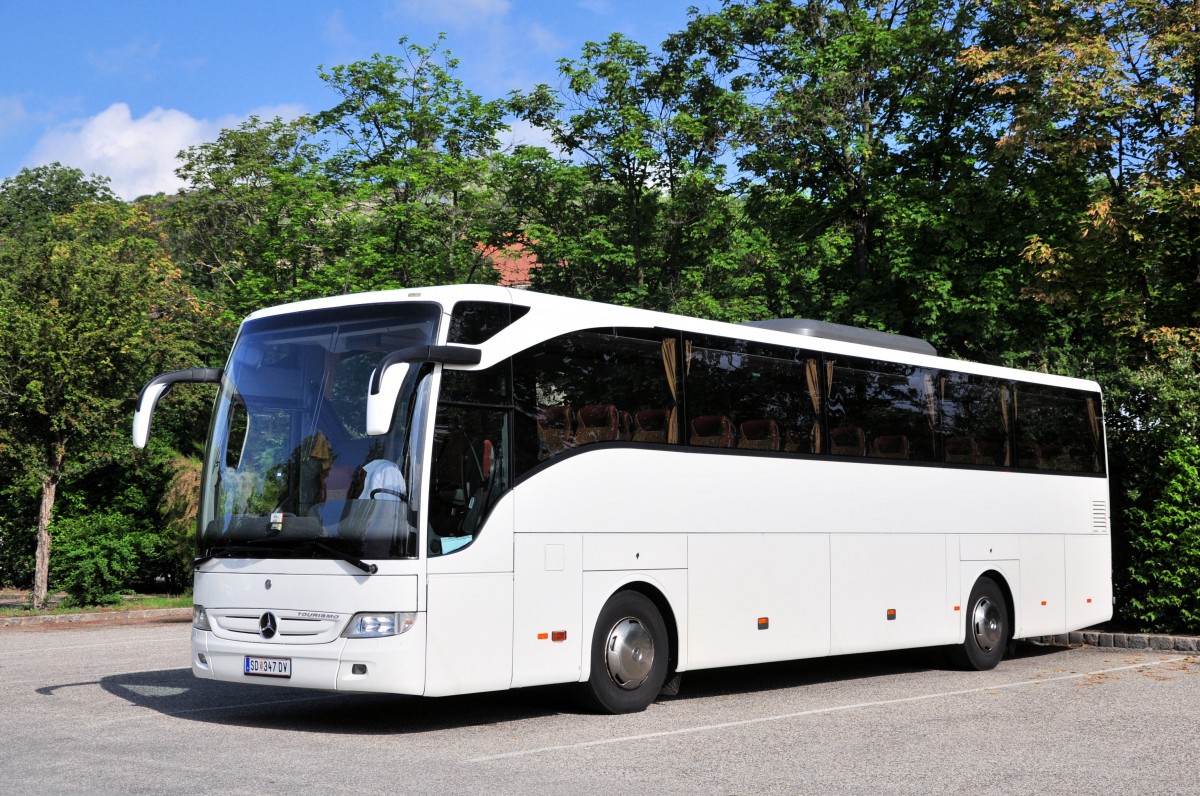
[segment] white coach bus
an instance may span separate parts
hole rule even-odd
[[[204,468],[195,570],[192,669],[198,677],[321,689],[437,696],[576,681],[601,711],[641,711],[688,670],[850,653],[945,645],[964,668],[992,669],[1014,638],[1062,633],[1110,619],[1112,606],[1108,489],[1100,390],[1093,382],[939,358],[927,343],[904,337],[792,319],[735,325],[486,286],[457,286],[383,292],[308,301],[256,312],[244,320],[226,367],[165,373],[143,388],[134,422],[135,445],[145,444],[156,399],[175,382],[219,382]]]

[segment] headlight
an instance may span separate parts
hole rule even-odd
[[[348,638],[374,638],[398,635],[403,633],[410,629],[415,621],[416,612],[389,612],[385,613],[365,612],[354,615],[342,636]]]
[[[206,631],[211,631],[211,627],[204,607],[200,605],[193,605],[193,617],[192,624],[195,629]]]

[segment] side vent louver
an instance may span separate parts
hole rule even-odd
[[[1093,501],[1092,505],[1093,531],[1103,533],[1108,531],[1108,509],[1106,501]]]

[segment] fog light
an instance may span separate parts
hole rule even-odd
[[[199,664],[203,666],[207,666],[208,662],[205,653],[198,653],[197,656]]]
[[[416,612],[389,612],[385,613],[365,612],[354,615],[342,636],[348,638],[375,638],[398,635],[403,633],[410,629],[415,621]]]
[[[367,674],[367,664],[352,664],[352,675],[363,675]]]

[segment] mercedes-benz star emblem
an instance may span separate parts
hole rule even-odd
[[[264,639],[270,639],[276,635],[278,627],[277,618],[272,612],[266,612],[261,617],[259,623],[259,634]]]

